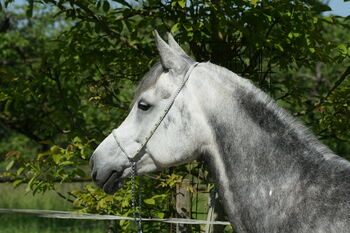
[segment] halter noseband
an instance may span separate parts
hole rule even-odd
[[[145,149],[148,142],[154,134],[157,129],[166,116],[170,110],[176,99],[179,94],[184,87],[190,76],[195,67],[200,63],[197,62],[193,64],[192,64],[189,68],[185,75],[185,77],[183,81],[175,93],[173,98],[172,99],[169,103],[163,114],[159,119],[159,120],[154,126],[149,135],[146,139],[141,145],[141,146],[136,152],[134,156],[129,156],[129,155],[124,148],[119,142],[117,139],[116,135],[113,129],[112,134],[118,146],[125,155],[129,160],[132,164],[136,162],[140,159],[143,154],[144,153],[140,153]]]

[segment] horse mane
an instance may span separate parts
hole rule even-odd
[[[223,67],[208,62],[204,64],[206,64],[209,69],[214,70],[218,77],[222,79],[226,82],[232,83],[232,85],[239,85],[242,93],[242,97],[248,99],[255,104],[262,106],[261,108],[266,109],[266,113],[273,114],[275,119],[283,123],[283,125],[287,131],[293,133],[297,135],[304,140],[303,144],[304,143],[313,148],[326,159],[334,158],[335,154],[329,148],[319,141],[315,135],[299,120],[294,117],[286,110],[279,105],[273,98],[263,91],[255,86],[251,80],[241,77],[235,73]]]

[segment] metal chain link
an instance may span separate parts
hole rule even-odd
[[[142,199],[141,192],[139,189],[139,198],[138,202],[139,206],[139,210],[138,217],[136,217],[136,181],[135,181],[137,174],[136,161],[132,161],[131,164],[132,170],[131,174],[132,188],[132,201],[133,217],[135,222],[136,222],[138,230],[138,233],[142,233],[142,214],[141,203]]]

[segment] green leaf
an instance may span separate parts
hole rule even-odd
[[[41,153],[37,155],[37,160],[39,160],[43,157],[47,156],[51,154],[51,151],[46,151],[48,152]]]
[[[274,44],[275,48],[278,48],[282,53],[284,51],[283,47],[279,44]]]
[[[180,24],[178,23],[177,23],[173,25],[170,31],[171,34],[173,34],[177,31],[178,31],[180,27],[179,28]]]
[[[29,4],[29,5],[26,11],[26,16],[29,18],[31,18],[33,14],[34,0],[28,0]]]
[[[25,181],[24,179],[18,179],[14,181],[13,184],[15,187],[19,187],[17,186],[19,185]]]
[[[347,48],[345,44],[340,44],[336,47],[338,47],[338,51],[343,55],[346,55],[347,53]]]
[[[257,3],[259,0],[252,0],[249,4],[255,7],[256,7]]]
[[[31,178],[27,185],[26,192],[28,192],[32,189],[33,183],[37,177],[38,176],[35,176]]]
[[[155,205],[155,201],[154,198],[148,198],[150,199],[146,199],[143,201],[147,204],[151,205]]]
[[[184,27],[186,31],[193,31],[193,28],[191,24],[189,23],[184,23],[183,26]]]
[[[186,0],[179,0],[178,3],[180,6],[180,7],[184,8],[186,5]]]
[[[272,16],[265,14],[263,15],[267,18],[268,22],[272,22]]]
[[[59,163],[61,158],[61,154],[53,154],[52,157],[53,161],[57,164]]]
[[[329,23],[333,23],[334,21],[332,17],[323,17],[323,20],[329,22]]]
[[[318,4],[318,5],[312,8],[312,10],[313,10],[317,12],[319,12],[332,11],[332,7],[331,9],[329,6],[322,4]]]
[[[78,137],[74,137],[73,141],[74,145],[76,143],[80,143],[83,141]]]
[[[86,175],[84,171],[82,169],[78,168],[77,168],[75,172],[76,174],[77,175],[81,177],[84,177]]]
[[[55,145],[51,147],[50,150],[52,153],[59,153],[60,151],[60,147],[59,147]]]
[[[59,164],[61,166],[66,166],[74,164],[74,162],[70,161],[65,161]]]
[[[17,171],[16,173],[18,176],[21,175],[24,170],[24,167],[20,167]]]
[[[7,170],[5,171],[9,171],[13,166],[15,162],[14,160],[11,160],[7,165],[5,169]]]
[[[123,219],[119,221],[120,226],[122,226],[127,222],[125,221],[127,220]]]
[[[110,5],[108,1],[104,1],[103,4],[103,11],[107,13],[109,11],[110,7]]]
[[[44,181],[40,181],[40,182],[36,184],[36,186],[32,191],[33,195],[35,195],[39,190],[40,189],[42,188],[42,183],[43,185]]]
[[[159,195],[155,195],[151,198],[155,199],[158,198],[163,198],[161,199],[167,198],[167,195],[165,194],[157,194]]]

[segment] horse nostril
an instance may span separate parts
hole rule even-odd
[[[92,179],[95,181],[96,181],[97,173],[97,171],[93,171],[92,175]]]

